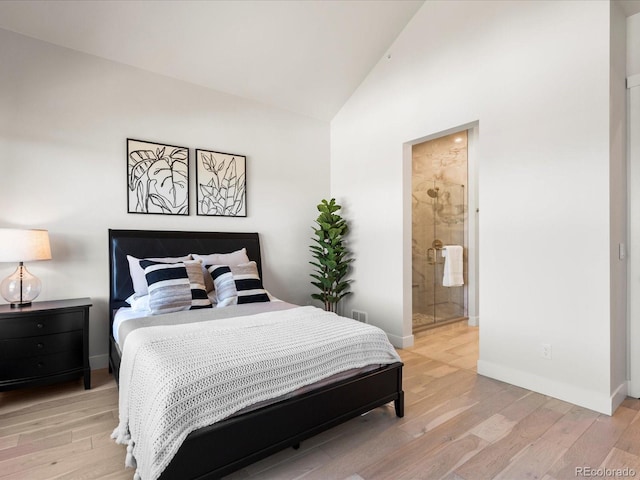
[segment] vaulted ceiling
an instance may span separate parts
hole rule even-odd
[[[383,57],[392,43],[422,5],[423,0],[97,0],[0,0],[0,27],[48,42],[224,92],[264,103],[323,120],[330,121],[379,60]],[[640,12],[640,0],[618,0],[628,16]]]
[[[341,1],[313,0],[173,1],[169,0],[119,1],[27,1],[0,1],[0,28],[94,55],[324,120],[332,118],[383,55],[422,4],[424,0],[373,0]]]

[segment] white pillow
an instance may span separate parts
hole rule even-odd
[[[191,255],[193,259],[202,261],[205,284],[207,292],[212,292],[214,289],[214,283],[209,272],[205,267],[205,265],[225,265],[234,266],[250,262],[246,252],[246,248],[241,249],[230,253],[222,254],[218,253],[206,254],[198,254],[192,253]]]
[[[149,295],[145,295],[138,297],[135,293],[125,300],[130,304],[132,311],[138,312],[149,313],[151,312],[149,304]]]
[[[129,264],[129,268],[135,294],[136,297],[141,297],[148,294],[148,287],[144,271],[138,262],[142,259],[127,255],[127,259]],[[156,261],[166,263],[173,263],[192,259],[191,255],[186,255],[188,256],[177,257],[145,258],[144,260]]]

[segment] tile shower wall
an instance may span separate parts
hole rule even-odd
[[[439,250],[433,251],[433,240],[438,239],[445,245],[465,245],[467,206],[466,186],[467,182],[467,132],[461,132],[412,146],[412,155],[412,263],[413,267],[412,276],[413,319],[414,329],[433,325],[438,322],[466,316],[466,287],[442,287],[443,259]],[[465,286],[467,282],[467,253],[465,248],[464,268]]]

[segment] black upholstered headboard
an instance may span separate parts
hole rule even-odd
[[[183,256],[193,253],[205,254],[216,253],[229,253],[242,248],[246,248],[249,259],[256,262],[260,274],[262,277],[260,247],[258,233],[197,232],[170,231],[126,230],[117,230],[109,229],[110,312],[127,305],[125,301],[134,292],[129,270],[127,255],[131,255],[138,258]]]

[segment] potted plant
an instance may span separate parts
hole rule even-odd
[[[312,294],[312,298],[322,301],[326,311],[336,312],[338,302],[343,298],[351,293],[349,289],[350,280],[346,279],[350,263],[353,261],[344,243],[344,237],[348,231],[347,222],[337,213],[341,208],[333,198],[329,201],[323,199],[317,208],[320,213],[315,221],[316,227],[312,226],[316,236],[311,238],[315,243],[309,247],[315,260],[310,262],[315,268],[315,272],[310,275],[316,280],[311,282],[321,292]]]

